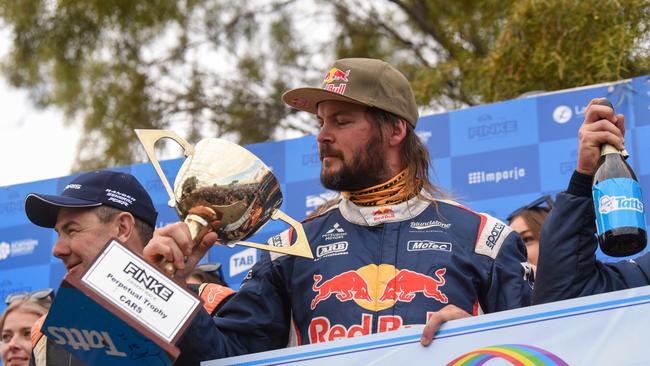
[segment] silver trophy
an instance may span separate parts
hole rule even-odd
[[[255,155],[241,146],[223,139],[209,138],[199,141],[194,147],[171,130],[159,130],[135,129],[136,133],[170,197],[169,206],[176,209],[178,215],[189,226],[194,244],[198,244],[206,233],[213,231],[218,235],[218,243],[230,246],[238,245],[314,259],[302,224],[279,210],[283,199],[279,183],[269,168]],[[169,138],[181,145],[187,158],[183,163],[175,179],[173,191],[156,158],[154,148],[155,143],[164,138]],[[245,241],[265,225],[269,219],[282,221],[290,225],[295,231],[296,240],[292,245],[284,247]],[[165,269],[170,275],[176,271],[171,263],[165,263]]]

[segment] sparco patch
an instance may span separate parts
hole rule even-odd
[[[476,253],[485,255],[495,259],[503,243],[507,237],[512,231],[512,229],[499,220],[493,217],[484,214],[480,214],[481,218],[481,225],[475,248]]]

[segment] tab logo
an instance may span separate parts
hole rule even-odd
[[[257,253],[255,248],[249,248],[238,253],[230,257],[230,268],[229,275],[232,277],[244,272],[250,270],[257,261]]]
[[[347,241],[338,242],[319,246],[318,245],[316,252],[317,258],[314,260],[318,260],[325,257],[341,255],[347,255],[348,243]]]
[[[411,252],[416,251],[423,251],[428,250],[452,252],[452,244],[448,242],[442,242],[427,240],[411,240],[413,241],[408,241],[407,246],[407,251]]]

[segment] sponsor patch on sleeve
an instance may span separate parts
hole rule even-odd
[[[199,295],[204,301],[203,306],[206,311],[212,316],[214,315],[215,311],[220,304],[227,298],[236,292],[228,287],[212,283],[205,283],[200,286],[199,291]]]
[[[280,247],[288,247],[291,245],[293,234],[293,228],[289,228],[288,230],[283,231],[283,232],[268,239],[267,244],[271,246]],[[269,253],[272,261],[278,258],[286,255],[286,254],[274,252],[270,251]]]
[[[500,220],[485,214],[480,214],[481,219],[481,223],[475,248],[476,253],[488,256],[496,260],[496,258],[502,245],[507,237],[512,231],[512,229]]]

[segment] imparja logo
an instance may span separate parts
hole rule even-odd
[[[641,200],[637,198],[633,197],[619,196],[610,196],[606,195],[601,197],[599,201],[599,212],[602,214],[607,214],[611,212],[617,211],[628,210],[644,213],[644,206]]]
[[[526,172],[525,168],[514,167],[514,168],[506,170],[490,172],[484,171],[476,171],[468,173],[468,184],[497,183],[506,180],[517,180],[526,176]]]

